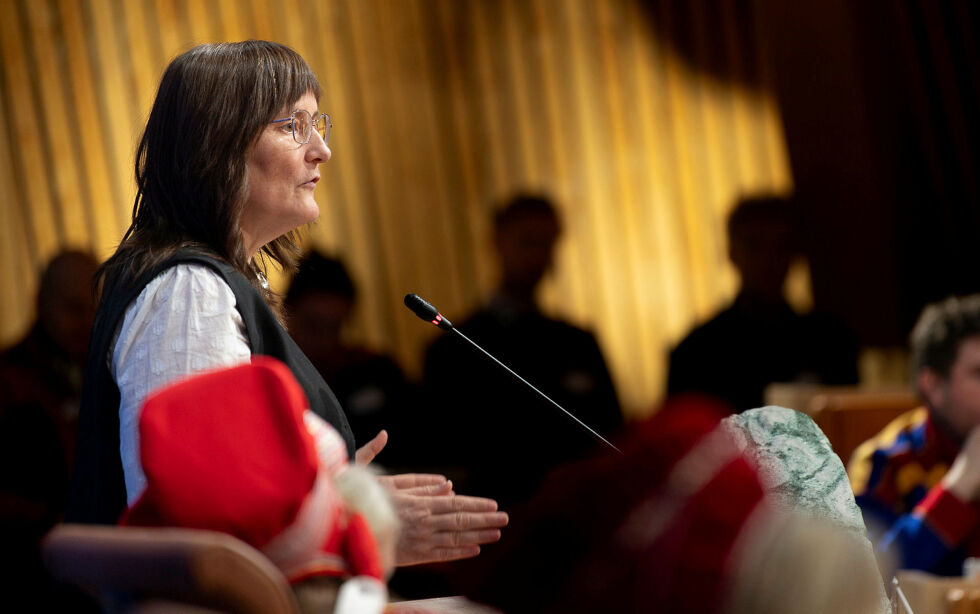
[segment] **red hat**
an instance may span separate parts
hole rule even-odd
[[[287,367],[273,358],[256,356],[251,363],[196,375],[157,391],[146,400],[140,418],[140,452],[148,488],[121,519],[121,525],[168,526],[214,530],[228,533],[263,551],[293,582],[315,575],[367,575],[384,581],[376,540],[360,514],[350,513],[333,485],[332,476],[346,465],[346,449],[339,455],[336,448],[344,443],[328,424],[309,415],[307,398]]]
[[[624,454],[599,457],[569,465],[550,475],[539,494],[517,518],[501,548],[485,556],[468,580],[467,595],[508,612],[619,612],[642,611],[708,613],[717,611],[731,585],[733,556],[748,529],[757,524],[765,510],[763,489],[753,468],[718,424],[727,411],[708,398],[689,397],[675,400],[648,421],[635,426],[621,445]]]

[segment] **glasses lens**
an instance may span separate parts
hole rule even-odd
[[[321,114],[317,117],[316,124],[316,128],[323,140],[325,144],[329,145],[329,141],[331,125],[329,116],[326,114]]]
[[[312,131],[312,119],[309,113],[304,110],[297,110],[293,116],[293,136],[295,141],[300,144],[305,144],[309,142]]]

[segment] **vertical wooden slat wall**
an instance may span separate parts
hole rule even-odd
[[[345,257],[362,293],[351,335],[392,354],[414,375],[423,349],[435,333],[401,307],[401,295],[412,290],[427,296],[452,318],[461,316],[490,291],[495,280],[488,225],[493,207],[514,190],[544,191],[555,197],[564,217],[565,233],[554,272],[541,292],[546,309],[596,331],[608,357],[626,409],[635,416],[648,411],[662,391],[668,348],[733,294],[736,278],[727,262],[722,220],[738,194],[791,188],[777,105],[770,96],[761,25],[751,13],[749,28],[738,27],[748,4],[668,1],[608,0],[329,0],[318,2],[251,0],[0,0],[0,288],[0,343],[13,342],[31,323],[37,272],[60,247],[83,247],[107,257],[126,228],[134,194],[132,167],[136,142],[166,62],[195,43],[263,37],[289,44],[306,57],[323,82],[322,109],[334,116],[333,152],[318,193],[322,218],[308,230],[308,243]],[[696,57],[722,48],[732,80],[702,74],[666,44],[675,37],[691,42]]]

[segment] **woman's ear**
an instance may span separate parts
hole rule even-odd
[[[929,408],[934,409],[942,409],[945,405],[945,384],[946,378],[933,369],[926,367],[919,370],[916,381],[919,392]]]

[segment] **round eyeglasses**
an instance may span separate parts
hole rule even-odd
[[[312,136],[314,128],[318,132],[326,145],[329,145],[329,141],[330,131],[332,126],[329,115],[325,114],[319,114],[315,117],[311,116],[310,113],[302,109],[297,109],[287,118],[273,120],[269,123],[275,123],[290,122],[282,128],[290,130],[295,141],[299,144],[307,144]]]

